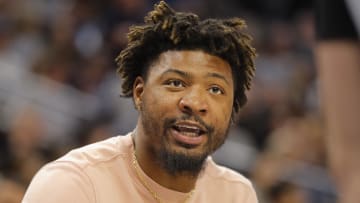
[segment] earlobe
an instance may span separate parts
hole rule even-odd
[[[133,97],[135,105],[137,110],[140,110],[142,101],[142,97],[144,90],[144,81],[142,77],[138,76],[135,80],[133,87]]]

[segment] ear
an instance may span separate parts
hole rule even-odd
[[[133,98],[135,105],[136,109],[139,110],[140,110],[142,101],[142,96],[144,91],[144,87],[145,83],[143,78],[140,76],[139,76],[135,79],[133,87]]]

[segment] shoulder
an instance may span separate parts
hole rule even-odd
[[[96,143],[72,150],[66,154],[62,157],[49,164],[51,165],[62,164],[67,163],[75,165],[80,168],[85,168],[89,166],[99,164],[110,161],[116,158],[126,156],[130,150],[128,150],[132,147],[131,138],[129,134],[125,136],[116,136]]]
[[[221,197],[226,199],[230,202],[256,203],[257,199],[255,191],[251,181],[239,173],[233,170],[223,166],[217,164],[210,158],[206,161],[206,166],[203,173],[199,179],[199,185],[202,186],[200,190],[206,190],[207,194],[221,195]]]
[[[88,176],[84,173],[74,164],[67,162],[53,162],[46,165],[35,175],[27,189],[26,193],[22,202],[27,203],[37,202],[42,203],[49,202],[53,203],[62,202],[69,202],[73,201],[80,202],[94,202],[93,189],[92,184]]]
[[[239,173],[231,169],[217,164],[210,158],[209,158],[206,163],[206,175],[210,177],[211,179],[216,180],[222,181],[231,184],[238,184],[242,185],[246,187],[252,187],[252,184],[249,179],[246,178],[246,177]]]
[[[95,202],[95,188],[94,178],[97,175],[102,173],[94,173],[94,169],[101,169],[103,163],[105,166],[112,166],[108,164],[114,164],[112,160],[116,160],[117,157],[125,156],[128,148],[132,147],[131,142],[131,138],[128,134],[127,136],[118,136],[73,150],[60,158],[43,166],[34,177],[28,188],[25,196],[23,202]],[[88,172],[89,168],[93,172]],[[53,194],[54,190],[57,194]],[[43,195],[45,194],[51,194],[53,195]]]

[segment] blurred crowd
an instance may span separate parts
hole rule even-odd
[[[126,34],[129,25],[141,23],[145,15],[157,1],[149,0],[0,0],[0,203],[20,202],[26,188],[36,171],[46,163],[57,158],[73,148],[131,131],[135,126],[137,115],[131,99],[120,98],[120,79],[116,74],[115,57],[126,45]],[[195,12],[202,18],[242,17],[247,21],[249,32],[254,37],[254,45],[258,52],[256,77],[252,89],[248,94],[249,100],[237,119],[224,146],[213,155],[215,160],[248,176],[254,183],[261,203],[330,203],[335,202],[337,194],[329,173],[325,148],[325,135],[317,91],[317,79],[314,65],[313,48],[315,41],[312,1],[278,0],[246,0],[242,1],[230,0],[223,1],[209,0],[168,0],[169,5],[178,10]]]

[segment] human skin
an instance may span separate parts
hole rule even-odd
[[[320,88],[319,89],[321,97],[323,112],[327,127],[327,150],[331,172],[337,184],[337,188],[339,193],[339,203],[360,202],[359,190],[360,184],[360,160],[358,156],[360,153],[360,149],[358,145],[360,141],[360,127],[359,123],[360,115],[360,95],[359,91],[360,83],[360,47],[358,41],[352,40],[339,40],[323,41],[318,43],[315,50],[319,75]]]
[[[158,59],[151,64],[146,79],[139,77],[135,80],[133,91],[133,98],[136,106],[139,111],[139,117],[134,137],[135,153],[140,166],[146,174],[158,183],[168,188],[182,192],[190,192],[194,187],[199,170],[195,175],[189,173],[169,174],[159,162],[157,154],[162,150],[178,154],[183,154],[191,158],[206,157],[222,145],[226,137],[230,122],[233,107],[234,93],[233,77],[230,65],[221,58],[207,54],[202,51],[167,51],[160,54]]]

